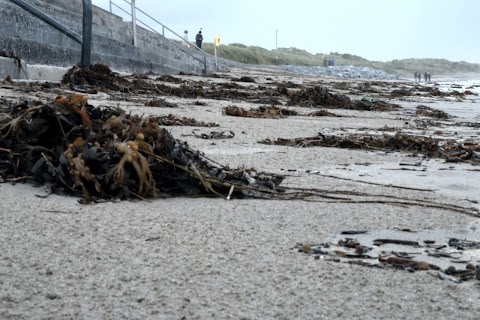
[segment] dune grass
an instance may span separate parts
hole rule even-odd
[[[267,65],[290,65],[313,66],[324,66],[324,58],[334,57],[336,66],[343,66],[350,65],[358,67],[368,67],[385,71],[392,74],[398,74],[402,76],[410,76],[417,71],[422,73],[427,71],[435,75],[446,75],[472,73],[480,73],[480,64],[469,63],[464,61],[456,62],[449,61],[445,59],[408,59],[394,60],[386,62],[375,61],[371,61],[355,55],[349,54],[342,54],[337,52],[326,54],[320,53],[312,54],[304,50],[293,48],[279,48],[278,51],[274,50],[269,50],[256,46],[247,46],[242,44],[235,43],[227,45],[222,45],[216,49],[218,56],[227,59],[248,64]],[[214,50],[213,43],[204,43],[202,47],[207,53],[213,54]]]

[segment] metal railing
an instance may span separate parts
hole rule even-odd
[[[9,0],[33,15],[69,37],[82,46],[81,55],[81,66],[86,67],[90,67],[91,55],[92,24],[92,7],[91,0],[83,0],[83,23],[82,36],[79,35],[66,27],[41,11],[32,5],[22,0]]]
[[[136,39],[136,25],[135,21],[139,23],[149,30],[158,35],[163,37],[167,41],[182,51],[196,60],[203,64],[203,74],[207,74],[207,63],[206,54],[203,50],[192,43],[186,40],[181,36],[139,8],[135,6],[135,0],[130,1],[122,0],[126,3],[129,4],[131,8],[131,12],[127,11],[120,6],[115,3],[111,0],[109,0],[110,7],[110,11],[112,14],[112,7],[115,7],[126,14],[132,18],[132,29],[133,33],[134,45],[138,44],[137,43]],[[189,47],[193,48],[203,55],[203,61],[199,58],[193,54],[189,50],[173,41],[165,37],[165,30],[167,30],[180,39],[183,43],[187,43]],[[154,22],[158,24],[162,27],[162,33],[160,33],[146,23],[142,21],[136,17],[136,11],[140,12]]]

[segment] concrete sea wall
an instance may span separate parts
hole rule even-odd
[[[165,74],[176,74],[180,72],[202,74],[204,67],[201,62],[186,54],[183,50],[160,35],[137,26],[137,46],[133,46],[133,35],[130,21],[125,21],[120,17],[93,5],[92,63],[103,63],[118,71]],[[80,62],[81,46],[68,37],[32,15],[8,0],[0,0],[0,51],[13,52],[28,65],[37,64],[61,67],[69,67]],[[26,1],[78,34],[82,35],[82,0],[30,0]],[[207,73],[215,71],[213,56],[207,55]],[[203,56],[197,50],[189,49],[203,62]],[[219,60],[219,69],[231,63],[224,60]]]

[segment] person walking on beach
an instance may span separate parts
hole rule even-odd
[[[327,57],[325,57],[323,63],[325,68],[326,67],[328,66],[328,61]]]
[[[424,79],[425,83],[428,83],[428,74],[426,71],[424,74]]]
[[[415,83],[420,83],[421,81],[421,73],[419,72],[415,72],[414,75],[415,79]]]
[[[196,39],[196,46],[199,48],[201,48],[203,39],[202,31],[199,31],[196,36],[195,41]]]
[[[189,47],[188,38],[188,30],[186,30],[184,31],[183,40],[184,38],[183,44],[184,46]]]

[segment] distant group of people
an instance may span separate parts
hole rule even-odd
[[[202,45],[203,39],[202,31],[200,30],[197,34],[195,38],[196,44],[197,47],[201,49]],[[184,40],[184,46],[189,47],[188,36],[188,30],[186,30],[185,29],[183,38]]]
[[[329,60],[326,56],[324,59],[324,67],[333,66],[335,65],[335,61],[334,57],[331,57]]]
[[[414,75],[415,83],[420,83],[422,79],[422,75],[421,72],[415,72]],[[423,75],[425,84],[426,83],[430,83],[431,81],[431,74],[429,72],[425,72]]]

